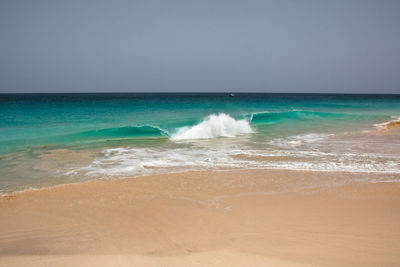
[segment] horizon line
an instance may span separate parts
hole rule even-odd
[[[314,94],[337,95],[400,95],[400,91],[399,93],[353,93],[329,92],[247,92],[225,91],[215,92],[210,91],[200,92],[184,92],[174,91],[164,92],[160,91],[148,92],[141,91],[137,92],[127,91],[112,92],[96,91],[90,91],[86,92],[0,92],[0,95],[13,94],[233,94],[291,94]]]

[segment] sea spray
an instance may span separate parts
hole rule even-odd
[[[178,129],[176,133],[171,136],[171,140],[201,139],[207,139],[221,137],[234,137],[239,135],[252,133],[254,132],[249,123],[246,119],[236,120],[228,115],[223,113],[217,115],[213,114],[208,116],[205,120],[194,126],[190,127],[182,127]]]

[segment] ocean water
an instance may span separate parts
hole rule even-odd
[[[227,94],[154,94],[122,93],[118,94],[0,94],[0,193],[96,179],[114,179],[147,175],[156,173],[177,172],[192,170],[267,169],[285,169],[311,171],[364,173],[369,181],[397,181],[400,173],[400,136],[397,129],[388,130],[386,126],[397,123],[400,119],[400,95],[272,94],[236,94],[233,98]]]

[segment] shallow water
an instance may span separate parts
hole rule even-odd
[[[279,169],[373,173],[390,176],[400,174],[400,136],[397,129],[387,130],[382,123],[399,120],[400,114],[400,95],[327,95],[305,94],[238,94],[234,97],[223,94],[13,94],[0,95],[0,191],[4,192],[95,179],[108,179],[146,175],[158,173],[205,169]]]

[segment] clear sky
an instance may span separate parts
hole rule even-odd
[[[215,92],[224,91],[245,92],[400,93],[400,1],[378,0],[293,1],[213,0],[180,1],[166,0],[121,1],[117,0],[102,1],[76,0],[61,1],[55,0],[0,0],[0,92]]]

